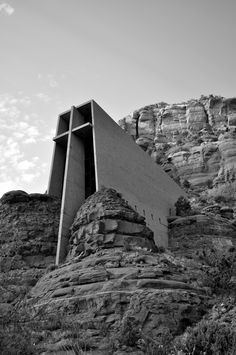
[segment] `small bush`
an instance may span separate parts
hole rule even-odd
[[[7,317],[2,317],[0,324],[0,355],[31,355],[35,354],[35,348],[34,343],[32,337],[32,330],[23,323],[25,322],[19,322],[19,319],[14,320]]]
[[[221,293],[230,293],[234,287],[231,281],[233,275],[235,275],[236,269],[236,255],[235,251],[229,252],[223,255],[215,251],[213,251],[204,256],[204,260],[210,267],[205,273],[203,277],[203,282],[206,286],[211,288],[213,292],[217,294]]]
[[[212,179],[208,179],[206,183],[206,184],[208,188],[208,189],[212,189],[213,187],[213,180]]]
[[[235,201],[236,199],[236,184],[234,181],[233,183],[229,183],[215,187],[208,191],[208,197],[212,198],[214,199],[216,203],[231,203]]]
[[[182,184],[183,187],[187,189],[189,189],[191,186],[190,182],[186,179],[185,178]]]
[[[48,313],[47,307],[35,310],[34,308],[30,308],[24,300],[20,300],[9,311],[9,312],[3,315],[0,314],[0,355],[33,355],[42,353],[38,351],[47,343],[47,337],[52,333],[57,333],[60,329],[66,344],[61,344],[60,351],[74,351],[74,354],[85,354],[84,350],[88,350],[87,342],[81,331],[80,325],[66,318],[64,313],[59,312],[55,313]]]
[[[172,346],[173,336],[168,328],[160,326],[157,333],[155,337],[150,336],[150,334],[145,332],[141,329],[139,321],[132,316],[126,316],[123,320],[119,331],[117,336],[111,340],[110,348],[116,350],[124,346],[142,350],[145,354],[150,355],[177,355],[176,349]]]
[[[185,335],[177,346],[178,349],[181,354],[186,355],[231,355],[236,354],[235,350],[236,340],[236,333],[234,329],[232,329],[230,325],[225,323],[220,323],[216,321],[210,321],[202,320],[196,327],[192,328],[188,328]]]
[[[173,341],[173,336],[168,328],[164,327],[160,327],[157,336],[153,338],[146,334],[142,332],[142,350],[148,355],[177,355],[176,349],[174,348],[172,343]]]
[[[118,337],[120,343],[127,346],[132,346],[130,347],[137,345],[138,340],[141,338],[140,330],[139,327],[139,323],[134,317],[128,316],[123,320],[121,327]]]
[[[179,216],[187,216],[191,214],[191,207],[190,203],[184,196],[180,196],[175,204],[176,210],[176,215]]]

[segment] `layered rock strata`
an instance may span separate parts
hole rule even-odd
[[[147,106],[135,111],[130,115],[119,121],[120,126],[129,134],[133,136],[137,143],[152,156],[155,161],[160,164],[166,163],[167,158],[171,158],[173,165],[177,170],[179,179],[188,179],[192,185],[205,185],[210,181],[216,184],[227,182],[235,180],[236,166],[236,98],[228,99],[221,97],[210,95],[180,103],[171,105],[162,102],[157,104]]]
[[[13,323],[19,322],[21,332],[27,333],[27,341],[31,346],[31,353],[44,355],[57,354],[64,355],[85,352],[92,355],[124,354],[142,355],[163,350],[163,342],[167,344],[182,335],[188,327],[197,324],[209,311],[214,303],[215,296],[206,278],[212,267],[203,260],[207,253],[214,250],[221,255],[234,249],[235,243],[235,229],[232,218],[232,209],[217,205],[206,207],[200,215],[181,217],[173,217],[170,221],[170,245],[172,252],[157,249],[153,240],[153,234],[146,226],[144,217],[140,215],[129,206],[116,191],[104,188],[88,198],[78,212],[71,228],[70,242],[66,262],[58,267],[54,266],[45,269],[55,257],[55,244],[56,244],[60,202],[48,196],[36,194],[30,195],[23,192],[14,192],[4,195],[0,203],[1,221],[1,263],[2,270],[1,281],[0,320],[7,319],[13,315]],[[26,242],[27,248],[18,248],[18,240],[21,244]],[[11,322],[7,331],[13,331]],[[15,247],[18,253],[11,254]]]
[[[169,249],[177,255],[195,259],[200,258],[205,255],[206,252],[214,250],[222,253],[223,254],[232,249],[233,250],[236,246],[236,229],[235,227],[228,218],[229,214],[223,217],[220,216],[221,210],[219,205],[215,205],[214,209],[212,206],[210,213],[205,209],[204,214],[183,217],[175,219],[169,223]],[[215,214],[217,207],[219,210],[219,214]],[[227,207],[225,211],[229,211]]]
[[[87,255],[97,250],[105,248],[124,247],[128,246],[137,247],[141,247],[155,251],[156,247],[153,238],[153,232],[145,225],[145,218],[141,216],[128,205],[115,190],[109,189],[105,189],[97,192],[89,198],[87,200],[78,212],[71,229],[72,232],[70,240],[70,250],[67,259],[69,260],[79,254]]]
[[[141,345],[135,341],[130,348],[128,340],[122,347],[122,352],[118,351],[123,340],[127,323],[131,322],[134,333],[141,332],[143,338],[148,337],[155,339],[167,329],[174,336],[182,333],[186,327],[198,321],[206,311],[209,298],[206,287],[200,288],[196,281],[199,269],[196,265],[186,266],[181,259],[176,258],[168,253],[158,252],[154,244],[152,232],[146,227],[144,218],[136,213],[114,190],[104,189],[91,196],[79,210],[71,229],[70,249],[68,253],[67,262],[55,270],[44,275],[32,289],[28,297],[28,301],[35,313],[36,318],[42,319],[42,315],[56,317],[60,324],[59,329],[53,329],[42,342],[37,344],[38,353],[44,348],[44,354],[63,353],[63,349],[74,349],[75,343],[91,354],[107,354],[113,349],[113,353],[146,354]],[[80,339],[75,340],[74,336],[75,328]]]

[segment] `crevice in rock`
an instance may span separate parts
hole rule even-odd
[[[136,123],[135,127],[136,131],[136,139],[140,138],[139,137],[139,118],[140,116],[139,113],[136,119]]]

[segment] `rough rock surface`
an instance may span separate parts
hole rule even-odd
[[[26,342],[32,345],[32,354],[48,355],[52,354],[65,355],[79,353],[83,351],[88,354],[142,355],[162,351],[163,339],[168,343],[185,332],[186,328],[197,324],[205,315],[209,317],[219,317],[220,310],[216,306],[208,313],[215,301],[215,295],[206,280],[207,272],[212,269],[204,260],[205,252],[215,250],[221,253],[232,250],[235,244],[235,227],[232,221],[232,209],[217,204],[203,208],[202,214],[184,217],[173,217],[170,221],[170,244],[171,252],[158,249],[154,245],[152,232],[146,227],[145,219],[132,209],[117,192],[111,189],[103,189],[88,198],[78,212],[72,226],[68,253],[66,262],[58,267],[52,267],[45,269],[55,257],[55,245],[58,223],[60,202],[48,196],[36,194],[29,195],[20,191],[8,193],[2,197],[0,206],[1,222],[0,236],[1,276],[0,319],[8,319],[12,314],[14,324],[18,321],[20,325],[19,344],[23,335],[27,333]],[[12,328],[4,328],[2,334],[0,326],[0,341],[3,333],[6,342],[6,335]],[[235,311],[235,304],[232,302],[229,314]],[[155,350],[148,348],[150,344],[155,346]],[[26,294],[20,303],[19,297]],[[22,334],[22,323],[25,330]]]
[[[34,285],[50,264],[54,264],[56,250],[59,219],[60,202],[54,198],[43,194],[28,194],[22,191],[13,191],[4,194],[0,200],[0,299],[0,310],[5,310],[9,308],[11,303],[14,303],[17,298],[23,294]]]
[[[79,210],[71,229],[70,249],[68,255],[67,262],[56,269],[44,275],[32,289],[28,297],[28,302],[36,314],[56,316],[61,325],[51,330],[43,340],[37,344],[37,349],[45,354],[63,353],[63,349],[72,349],[76,342],[90,354],[129,353],[138,354],[146,354],[141,345],[135,342],[130,348],[128,342],[122,346],[122,353],[118,349],[123,337],[129,330],[127,323],[131,322],[131,327],[134,332],[141,331],[143,338],[148,337],[154,339],[167,329],[173,337],[182,334],[186,327],[196,323],[207,311],[209,296],[207,287],[202,287],[197,280],[200,269],[199,265],[185,263],[182,258],[175,257],[169,253],[157,251],[153,241],[152,233],[145,225],[144,218],[131,209],[128,205],[114,190],[104,189],[91,196]],[[79,334],[79,339],[75,340],[74,336],[75,328]],[[135,340],[135,333],[130,337]]]
[[[177,169],[178,174],[174,173],[175,177],[183,180],[186,179],[193,185],[206,185],[210,181],[214,184],[218,184],[235,180],[236,166],[236,98],[227,99],[222,97],[214,96],[210,95],[177,104],[171,105],[162,102],[157,104],[146,106],[138,110],[127,116],[119,122],[120,126],[129,134],[135,138],[138,145],[149,153],[158,164],[165,164],[168,157],[171,158],[174,168]]]
[[[229,220],[213,213],[209,212],[205,209],[205,214],[177,218],[169,224],[169,249],[177,255],[198,259],[202,257],[207,250],[213,250],[220,251],[223,253],[231,249],[236,247],[236,229]]]
[[[102,248],[124,247],[127,245],[137,246],[149,249],[154,251],[156,249],[153,238],[153,233],[145,224],[145,219],[141,216],[128,205],[115,190],[110,189],[106,189],[97,192],[87,199],[87,200],[80,209],[71,228],[72,231],[70,241],[71,247],[67,258],[68,260],[82,253],[86,255]]]

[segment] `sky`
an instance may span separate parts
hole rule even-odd
[[[8,0],[4,3],[0,1],[0,191],[0,196],[7,191],[19,189],[29,192],[46,192],[53,149],[52,138],[55,134],[57,117],[61,113],[93,98],[116,121],[142,106],[162,101],[174,103],[210,94],[235,97],[236,73],[235,69],[236,57],[235,39],[236,35],[236,0]]]

